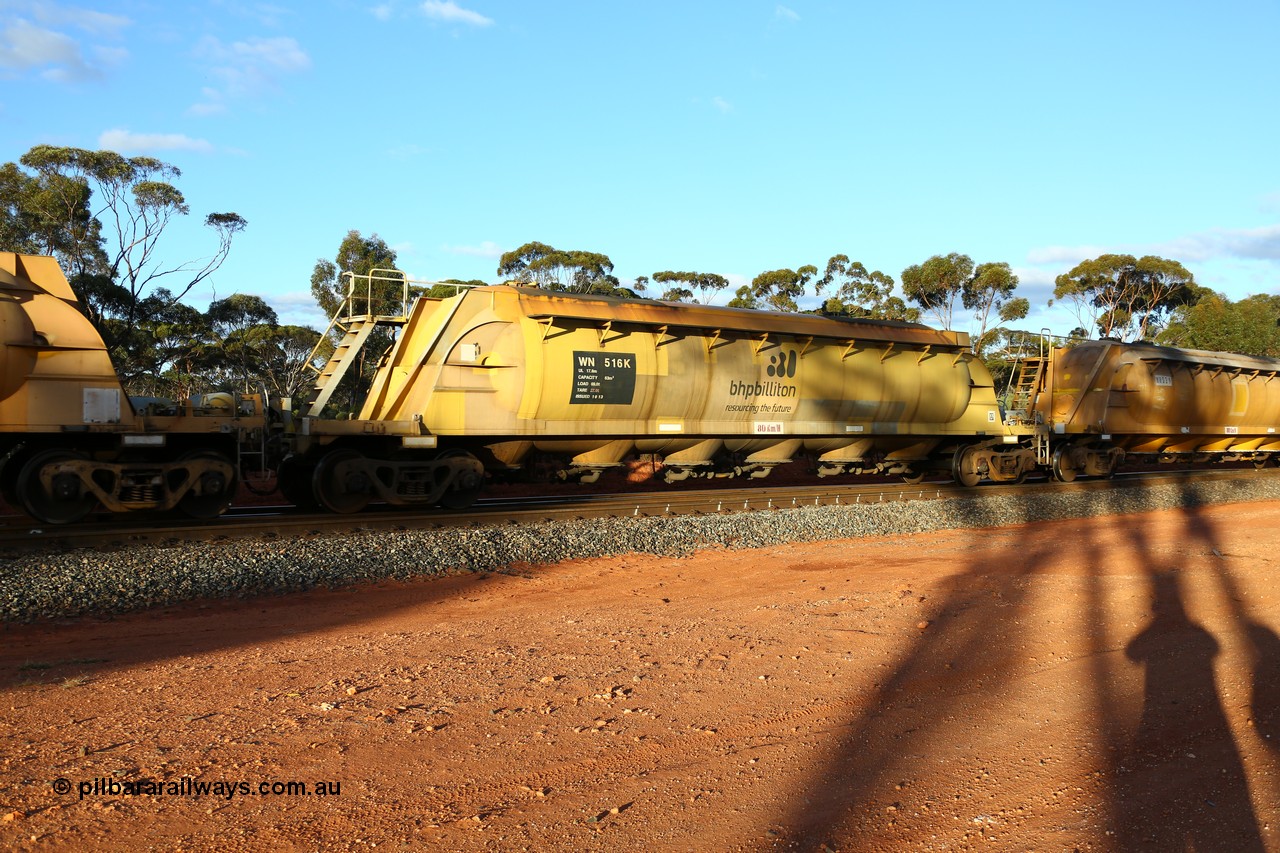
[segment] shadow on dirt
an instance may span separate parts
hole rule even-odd
[[[240,600],[196,601],[113,617],[82,617],[56,622],[0,627],[0,691],[34,683],[49,683],[74,675],[97,675],[115,670],[231,649],[250,650],[285,637],[329,631],[363,631],[376,622],[381,630],[394,630],[394,616],[402,610],[427,608],[491,595],[499,586],[524,583],[525,572],[462,572],[407,581],[384,581],[255,597]]]
[[[831,760],[818,767],[779,820],[791,850],[851,850],[922,841],[911,833],[911,807],[898,808],[923,765],[954,777],[956,811],[985,804],[1032,816],[1030,843],[1051,840],[1055,831],[1076,842],[1105,835],[1106,847],[1122,851],[1263,851],[1264,847],[1250,781],[1272,776],[1280,737],[1280,636],[1251,615],[1210,522],[1189,483],[1184,489],[1182,538],[1176,550],[1153,544],[1138,524],[1124,541],[1103,541],[1086,520],[1073,523],[1070,542],[1035,525],[1017,529],[1013,538],[981,535],[968,568],[952,579],[927,631],[902,652],[872,696],[859,697],[867,711],[850,720]],[[1020,773],[1016,794],[1000,790],[978,758],[991,742],[975,729],[1025,738],[1021,746],[1078,768],[1084,755],[1093,769],[1089,783],[1066,770]],[[1270,750],[1252,750],[1270,765],[1247,772],[1217,681],[1224,661],[1252,684],[1250,702],[1258,734]],[[1044,596],[1067,594],[1079,602],[1066,627],[1071,648],[1050,662],[1027,655],[1041,641],[1035,630],[1049,614]],[[1002,711],[1032,681],[1063,697],[1062,707],[1076,707],[1072,720],[1050,707],[1034,722]],[[983,840],[989,829],[961,820],[954,834],[932,836],[953,843]],[[1103,509],[1124,512],[1119,494],[1096,493]],[[1009,523],[977,513],[969,521],[974,529]],[[1092,787],[1076,799],[1058,794],[1083,783]],[[1018,831],[1007,819],[991,820],[993,831]],[[1203,609],[1217,636],[1194,616]]]

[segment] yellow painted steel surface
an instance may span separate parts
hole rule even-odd
[[[0,252],[0,433],[111,432],[230,433],[263,428],[267,419],[260,403],[241,402],[240,407],[193,407],[188,403],[173,409],[177,414],[154,416],[135,413],[114,369],[104,343],[88,318],[80,311],[77,299],[55,258]]]
[[[1191,452],[1265,450],[1280,450],[1280,360],[1222,353],[1166,348],[1148,344],[1093,341],[1055,351],[1051,379],[1050,410],[1041,414],[1055,432],[1068,435],[1110,434],[1112,443],[1137,452]]]
[[[688,450],[707,437],[725,438],[729,450],[758,452],[799,438],[810,450],[839,451],[873,436],[879,449],[924,447],[919,438],[1002,433],[999,412],[986,368],[969,353],[967,336],[911,324],[842,321],[828,318],[666,303],[573,296],[530,288],[497,286],[473,289],[452,299],[417,301],[393,351],[381,367],[359,418],[363,421],[420,419],[429,433],[510,441],[507,462],[536,446],[597,456],[579,461],[609,463],[632,449],[668,454]]]
[[[0,376],[0,431],[54,431],[63,425],[118,423],[133,416],[100,336],[82,313],[66,279],[54,258],[0,252]]]

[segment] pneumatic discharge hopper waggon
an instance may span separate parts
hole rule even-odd
[[[1021,481],[1037,470],[1062,480],[1111,474],[1126,455],[1153,461],[1250,461],[1262,466],[1280,451],[1280,361],[1103,340],[1043,348],[1017,364],[1002,408],[988,370],[970,351],[968,335],[915,324],[844,319],[571,294],[503,285],[459,288],[453,297],[410,299],[410,281],[396,270],[347,277],[347,297],[324,336],[339,341],[306,400],[281,417],[258,395],[211,394],[183,402],[128,400],[98,337],[53,259],[0,253],[0,351],[4,388],[0,400],[0,484],[9,503],[48,523],[73,521],[99,506],[112,511],[173,509],[203,518],[225,510],[243,471],[275,467],[281,493],[293,504],[351,513],[371,503],[466,508],[488,480],[552,466],[560,479],[588,483],[640,453],[661,457],[665,479],[768,475],[776,466],[803,459],[820,477],[880,473],[916,481],[929,474],[946,474],[963,484]],[[360,408],[345,417],[331,416],[329,404],[342,379],[364,357],[377,365]],[[394,332],[386,352],[365,352],[379,328]]]
[[[636,454],[659,454],[668,480],[733,475],[760,477],[802,455],[815,457],[820,475],[877,472],[915,478],[935,467],[947,467],[958,450],[985,447],[984,459],[1004,458],[994,449],[1019,440],[1006,434],[989,372],[971,352],[967,335],[908,323],[863,321],[561,293],[505,285],[468,288],[447,299],[418,298],[401,313],[373,314],[368,307],[389,302],[376,294],[377,275],[352,278],[342,316],[334,319],[346,335],[317,381],[312,404],[298,422],[294,453],[281,465],[281,488],[296,504],[318,503],[338,512],[358,510],[372,500],[462,506],[473,500],[487,474],[520,470],[536,457],[558,459],[560,478],[589,483]],[[382,359],[362,407],[352,420],[320,418],[327,396],[375,325],[398,327],[396,341]]]

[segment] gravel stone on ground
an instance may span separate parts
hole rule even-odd
[[[789,542],[852,539],[859,537],[905,535],[939,530],[1001,527],[1035,521],[1137,513],[1163,509],[1280,498],[1280,481],[1268,477],[1143,486],[1135,485],[1092,491],[999,494],[994,489],[963,498],[835,505],[704,515],[638,518],[630,517],[430,531],[374,532],[289,540],[247,541],[198,547],[144,546],[121,552],[74,551],[65,553],[25,554],[0,561],[0,622],[26,622],[86,615],[109,615],[196,599],[242,597],[383,580],[400,580],[459,571],[498,572],[520,564],[550,564],[566,560],[638,553],[680,557],[708,548],[756,548]]]

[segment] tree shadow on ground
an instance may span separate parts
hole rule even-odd
[[[892,841],[920,843],[884,814],[895,810],[901,779],[928,762],[958,765],[970,729],[1005,725],[1034,733],[1048,749],[1070,738],[1077,755],[1087,754],[1096,770],[1093,811],[1082,802],[1064,807],[1054,791],[1024,791],[1031,808],[1054,813],[1067,841],[1102,835],[1117,850],[1261,851],[1264,847],[1243,760],[1221,698],[1214,667],[1223,642],[1248,642],[1253,661],[1252,709],[1264,735],[1280,723],[1280,637],[1237,607],[1218,639],[1189,614],[1183,578],[1188,547],[1196,553],[1220,553],[1216,530],[1188,484],[1184,498],[1183,553],[1167,553],[1151,543],[1140,528],[1124,542],[1105,542],[1094,521],[1064,523],[1076,535],[1062,540],[1063,526],[1025,525],[1009,546],[988,545],[982,527],[1009,523],[974,513],[976,551],[967,569],[952,578],[928,630],[901,653],[870,697],[859,697],[863,711],[850,721],[829,759],[816,768],[779,820],[791,849],[811,850],[891,849]],[[1056,730],[1048,718],[1038,730],[1003,714],[1001,706],[1031,678],[1043,676],[1021,650],[1036,643],[1037,607],[1054,588],[1046,585],[1049,569],[1061,580],[1065,561],[1078,579],[1079,609],[1069,630],[1076,635],[1076,657],[1061,664],[1064,668],[1081,659],[1084,732]],[[968,776],[953,767],[957,800],[982,801],[987,772]],[[1198,576],[1231,597],[1233,583],[1224,566]],[[986,834],[985,828],[967,828],[933,838],[958,843]],[[1118,490],[1097,495],[1102,509],[1125,510]],[[1147,616],[1127,628],[1116,612],[1137,605]],[[1058,690],[1072,690],[1068,669]]]

